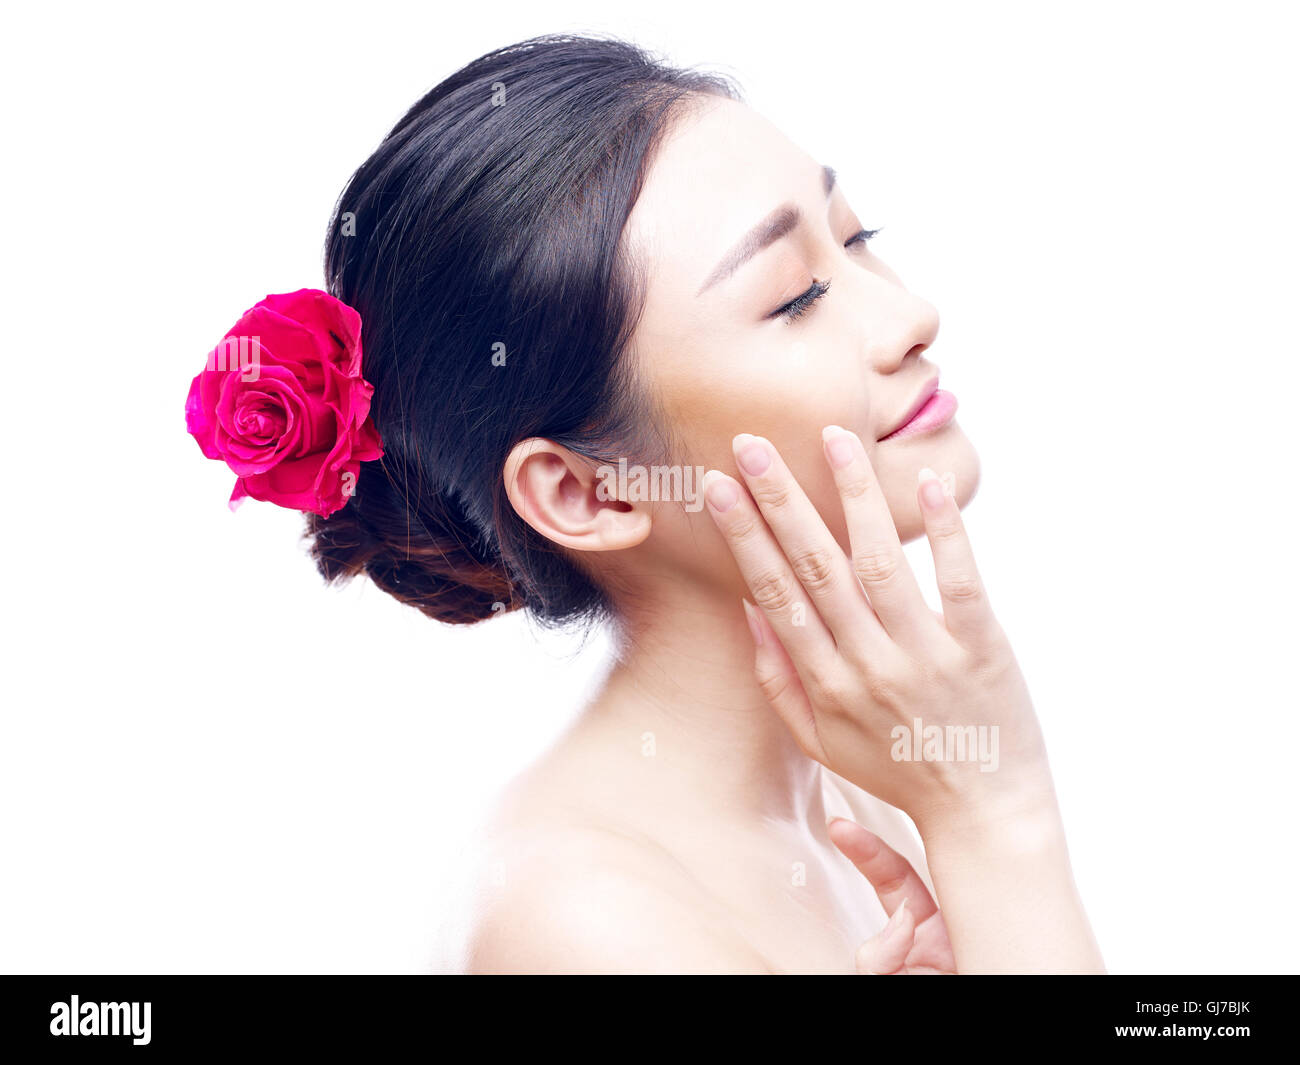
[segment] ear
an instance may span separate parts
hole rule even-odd
[[[506,460],[503,475],[507,495],[516,512],[530,526],[555,543],[577,550],[596,551],[624,549],[639,544],[650,534],[651,516],[646,504],[621,502],[603,490],[605,482],[594,463],[544,438],[530,438],[515,445]]]

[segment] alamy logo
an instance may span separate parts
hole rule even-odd
[[[221,372],[240,371],[242,381],[255,382],[260,379],[260,336],[232,336],[223,339],[209,355],[206,368],[210,371]]]
[[[912,728],[898,724],[891,729],[891,738],[895,741],[891,749],[891,756],[894,761],[961,761],[978,762],[981,773],[996,771],[999,765],[999,725],[965,725],[923,725],[921,718],[914,718]]]
[[[596,471],[599,482],[596,487],[597,498],[603,501],[619,500],[627,502],[656,501],[683,501],[688,512],[697,512],[703,508],[703,496],[699,486],[705,472],[702,466],[646,466],[628,463],[626,458],[619,458],[617,467],[602,464]]]
[[[88,1002],[80,1003],[78,996],[73,995],[69,1002],[56,1002],[51,1007],[50,1033],[55,1036],[79,1035],[86,1036],[131,1036],[134,1045],[147,1045],[150,1041],[151,1003]]]

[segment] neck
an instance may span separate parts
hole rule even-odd
[[[603,724],[633,737],[643,748],[652,743],[657,772],[674,791],[716,812],[797,822],[824,829],[820,766],[803,753],[758,686],[753,673],[754,646],[739,600],[710,598],[702,588],[686,589],[687,601],[643,603],[624,616],[616,630],[617,661],[589,710]]]

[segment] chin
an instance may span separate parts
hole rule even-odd
[[[954,472],[956,479],[956,499],[959,506],[964,508],[978,492],[981,474],[981,467],[978,453],[966,437],[958,431],[962,446],[959,452],[953,456],[947,468]]]
[[[928,466],[941,476],[949,471],[954,475],[956,498],[959,507],[965,507],[977,493],[981,473],[978,452],[954,421],[939,432],[877,446],[872,457],[874,467],[883,487],[901,539],[904,543],[925,534],[917,497],[918,472]]]

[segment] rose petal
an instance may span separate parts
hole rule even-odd
[[[236,345],[238,338],[256,338],[255,365],[218,370],[216,358],[192,381],[186,404],[186,425],[206,457],[223,459],[238,476],[230,501],[232,509],[248,496],[327,515],[345,505],[362,463],[384,455],[378,431],[369,416],[374,388],[362,378],[361,321],[359,313],[320,290],[302,289],[292,293],[268,296],[243,314],[212,355],[230,355],[233,349],[247,358],[250,344]]]

